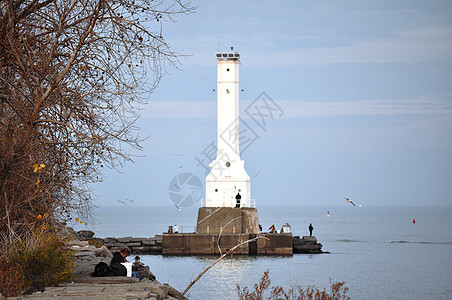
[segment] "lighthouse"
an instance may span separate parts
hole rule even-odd
[[[206,207],[230,207],[239,208],[251,206],[250,191],[250,178],[245,170],[244,163],[240,156],[239,140],[240,136],[239,123],[239,75],[240,53],[234,51],[232,46],[230,52],[216,52],[217,68],[217,149],[216,158],[208,166],[212,169],[206,178]]]
[[[235,235],[259,233],[259,228],[257,212],[254,201],[251,200],[250,189],[250,178],[245,170],[244,163],[240,156],[240,150],[239,143],[240,139],[239,96],[239,76],[240,54],[231,48],[231,52],[216,52],[217,71],[217,146],[215,159],[209,164],[210,172],[206,178],[206,198],[198,212],[198,217],[196,229],[196,234],[231,234]]]

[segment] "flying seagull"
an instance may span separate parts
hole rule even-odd
[[[178,212],[182,211],[181,210],[179,206],[175,204],[174,204],[177,209]]]
[[[353,201],[348,198],[344,197],[346,200],[346,201],[350,203],[354,206],[356,206],[353,202]]]

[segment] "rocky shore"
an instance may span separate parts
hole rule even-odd
[[[184,297],[181,293],[167,284],[161,284],[150,270],[148,266],[141,265],[137,266],[137,271],[143,279],[141,281],[134,277],[117,276],[101,277],[90,277],[95,267],[100,261],[109,264],[113,256],[109,248],[105,245],[99,243],[99,240],[92,239],[91,233],[82,231],[77,233],[72,234],[77,237],[65,245],[69,250],[74,251],[74,268],[72,280],[56,287],[47,287],[44,292],[35,292],[30,295],[25,295],[19,298],[7,298],[10,299],[77,299],[146,299],[161,300],[165,299],[174,300],[184,300],[189,298]],[[118,248],[125,246],[121,244],[116,244]],[[90,235],[89,241],[83,239]],[[115,246],[112,246],[113,251]]]
[[[168,299],[188,299],[168,284],[161,284],[148,266],[136,265],[136,270],[143,279],[139,282],[138,278],[118,276],[104,277],[90,277],[95,267],[100,261],[109,264],[113,256],[112,252],[128,247],[134,255],[145,254],[162,254],[163,244],[162,236],[156,236],[151,238],[129,237],[113,238],[115,237],[100,238],[94,237],[94,232],[86,230],[76,232],[70,229],[68,233],[76,238],[65,244],[67,248],[74,252],[74,275],[72,280],[56,287],[49,287],[43,292],[38,292],[20,297],[27,299],[99,299],[153,299],[157,300]],[[313,254],[328,253],[321,250],[322,244],[318,243],[316,237],[302,236],[293,236],[293,254]],[[133,256],[128,259],[133,261]]]

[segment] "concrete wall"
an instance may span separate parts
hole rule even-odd
[[[169,255],[216,255],[220,254],[218,247],[218,235],[214,234],[163,234],[163,244],[162,253]],[[236,245],[249,239],[249,234],[223,234],[220,239],[220,246],[223,254]],[[247,243],[234,251],[234,254],[249,254],[249,247]]]
[[[223,227],[223,234],[259,233],[257,210],[256,208],[240,208],[218,207],[201,207],[198,212],[197,228],[196,232],[199,234],[219,234]]]
[[[264,238],[257,239],[257,255],[293,255],[293,238],[292,234],[280,234],[276,233],[272,234],[270,233],[261,234]]]
[[[214,234],[163,234],[163,254],[180,255],[219,255],[218,244],[218,235]],[[293,251],[293,239],[292,234],[261,234],[262,238],[257,239],[257,241],[244,244],[235,250],[233,254],[258,255],[292,255]],[[220,246],[223,254],[236,245],[258,236],[255,234],[222,234],[220,240]]]

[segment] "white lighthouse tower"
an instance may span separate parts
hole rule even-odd
[[[233,47],[231,47],[231,52],[222,52],[216,53],[217,63],[217,152],[216,159],[208,165],[212,168],[206,179],[206,207],[225,207],[242,208],[251,206],[250,191],[250,178],[246,172],[244,166],[244,161],[240,158],[239,141],[239,74],[240,54],[233,51]]]
[[[205,204],[199,209],[196,232],[203,235],[208,234],[214,235],[223,234],[231,234],[238,239],[243,234],[258,234],[259,230],[257,211],[250,199],[250,178],[244,169],[244,161],[240,158],[239,143],[239,75],[240,53],[232,51],[216,53],[217,63],[217,149],[216,158],[209,164],[211,170],[206,179],[206,197]]]

